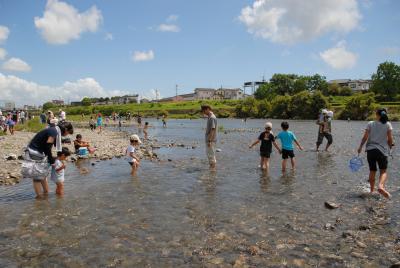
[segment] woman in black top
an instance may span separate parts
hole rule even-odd
[[[279,147],[275,141],[275,137],[272,133],[272,123],[268,122],[265,125],[265,131],[260,134],[258,138],[254,143],[249,146],[249,148],[253,148],[255,145],[261,142],[260,149],[260,167],[264,170],[269,171],[269,162],[270,156],[272,152],[272,143],[276,149],[277,149],[280,154],[282,152],[281,151]]]
[[[56,127],[50,127],[45,129],[44,129],[37,133],[30,142],[27,148],[28,157],[32,160],[42,160],[47,157],[48,162],[51,166],[55,160],[52,154],[52,147],[56,145],[57,140],[58,132]],[[48,187],[47,178],[45,177],[43,178],[33,178],[33,184],[37,199],[41,196],[41,186],[44,194],[48,194]],[[73,134],[73,127],[71,123],[67,122],[63,122],[58,125],[62,136]]]

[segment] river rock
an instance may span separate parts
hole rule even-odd
[[[327,200],[324,204],[326,208],[331,209],[336,209],[340,207],[340,205],[333,202],[328,201]]]
[[[6,156],[6,160],[10,161],[11,160],[17,160],[18,159],[16,154],[8,154],[10,155]]]
[[[369,257],[361,253],[357,252],[353,252],[352,251],[351,256],[362,259],[366,259]]]
[[[396,263],[391,265],[390,268],[400,268],[400,262],[398,262]]]

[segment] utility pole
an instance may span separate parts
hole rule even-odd
[[[178,93],[178,84],[176,84],[176,99],[177,101]]]

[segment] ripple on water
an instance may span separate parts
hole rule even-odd
[[[274,266],[375,267],[388,266],[399,259],[398,251],[399,203],[396,198],[399,187],[395,177],[399,170],[395,164],[390,171],[388,186],[394,195],[393,201],[385,201],[375,195],[365,194],[368,189],[366,167],[357,173],[349,173],[346,162],[355,154],[351,147],[357,145],[365,123],[352,123],[350,129],[347,122],[334,121],[334,143],[331,153],[313,153],[316,135],[315,123],[306,121],[290,122],[291,127],[307,150],[297,153],[297,172],[280,175],[280,155],[273,153],[270,173],[266,174],[257,168],[259,161],[257,150],[249,150],[247,145],[257,137],[256,129],[261,129],[264,122],[260,120],[248,120],[246,125],[238,120],[219,120],[228,133],[220,135],[217,172],[209,172],[204,154],[203,120],[179,121],[170,120],[167,129],[163,129],[157,121],[152,122],[156,127],[151,129],[151,135],[158,138],[160,144],[175,142],[186,146],[158,150],[158,154],[163,160],[172,159],[161,163],[144,161],[136,177],[129,176],[129,165],[122,159],[100,162],[93,167],[90,160],[81,161],[76,165],[68,163],[65,186],[66,195],[62,200],[54,196],[54,185],[50,181],[51,192],[47,200],[34,201],[31,181],[22,181],[17,187],[0,187],[0,239],[0,267],[26,266],[115,267],[177,267],[186,266],[203,267],[230,266],[269,267]],[[328,199],[342,205],[337,209],[328,211],[323,204]],[[272,121],[276,128],[280,121]]]

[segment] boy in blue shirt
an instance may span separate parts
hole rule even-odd
[[[289,126],[288,121],[287,123],[286,121],[281,123],[281,127],[283,131],[280,132],[276,137],[276,139],[280,139],[282,146],[282,160],[283,158],[282,165],[282,172],[285,173],[286,169],[286,163],[288,158],[290,157],[291,161],[292,170],[296,169],[295,168],[295,159],[294,151],[293,142],[295,143],[299,150],[303,150],[302,146],[298,142],[296,137],[293,132],[289,131],[288,132]]]

